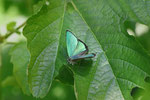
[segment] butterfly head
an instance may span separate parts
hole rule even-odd
[[[67,59],[67,60],[69,64],[74,65],[76,63],[70,58]]]

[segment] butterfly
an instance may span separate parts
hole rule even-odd
[[[75,62],[75,61],[86,58],[92,58],[96,56],[96,54],[92,53],[88,54],[88,46],[82,41],[75,36],[71,31],[67,30],[66,31],[66,41],[67,49],[68,57],[69,55],[68,61],[70,64],[74,64]]]

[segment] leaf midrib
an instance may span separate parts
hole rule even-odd
[[[101,45],[99,41],[97,39],[94,33],[90,27],[84,19],[84,18],[76,6],[72,0],[71,2],[74,8],[79,14],[79,15],[85,23],[93,35],[95,39],[99,45],[103,52],[110,66],[111,66],[109,62],[108,58],[104,51],[104,50]],[[123,98],[124,98],[123,94],[120,88],[119,84],[115,75],[111,67],[111,70],[114,76],[115,80],[117,83],[119,87],[120,93],[122,94]],[[89,87],[90,87],[90,86],[89,85]],[[88,88],[88,90],[89,90],[89,89]],[[89,95],[89,92],[88,93]]]
[[[59,39],[58,39],[59,42],[57,48],[56,58],[57,58],[58,55],[58,49],[60,44],[60,38],[61,38],[62,30],[63,29],[63,23],[64,23],[64,15],[65,15],[65,10],[66,10],[66,0],[64,1],[64,12],[62,16],[62,24],[61,24],[61,29],[60,29]],[[56,66],[56,61],[55,61],[55,66]],[[56,60],[56,59],[55,59]],[[55,69],[54,70],[55,70]]]

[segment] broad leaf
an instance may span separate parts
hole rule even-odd
[[[13,72],[16,79],[19,85],[22,89],[25,94],[29,95],[30,93],[28,83],[27,71],[27,67],[29,63],[30,55],[26,46],[26,42],[21,42],[17,44],[11,49],[10,53],[11,57],[11,61],[13,64]]]
[[[50,5],[42,8],[40,12],[33,16],[29,19],[25,28],[24,29],[24,34],[27,38],[28,42],[28,47],[30,51],[31,55],[31,59],[29,67],[29,83],[31,90],[32,94],[36,97],[44,97],[47,93],[55,76],[59,74],[59,69],[65,65],[70,66],[73,70],[75,82],[76,97],[80,100],[92,99],[97,100],[132,100],[130,93],[133,87],[138,87],[145,88],[145,83],[144,78],[150,75],[150,57],[146,53],[137,40],[133,37],[128,35],[125,25],[124,26],[125,21],[139,21],[148,25],[150,24],[150,19],[147,12],[149,12],[148,6],[149,4],[144,1],[133,1],[101,0],[75,0],[71,1],[59,0],[50,0]],[[85,42],[88,46],[91,53],[96,53],[96,57],[92,59],[87,60],[83,60],[79,63],[74,66],[67,65],[67,60],[66,41],[65,37],[67,29],[73,32],[77,37]],[[130,2],[134,7],[129,8]],[[135,10],[136,7],[139,10]]]
[[[52,6],[47,6],[45,5],[38,14],[32,17],[28,20],[27,25],[24,30],[24,35],[27,37],[28,41],[28,47],[30,51],[31,55],[31,59],[29,67],[29,83],[33,96],[39,97],[43,97],[47,94],[52,82],[54,76],[55,66],[56,63],[55,63],[57,55],[59,40],[61,35],[63,22],[64,12],[65,2],[62,0],[57,0],[59,1],[53,0],[51,0],[50,5]]]
[[[78,1],[74,0],[74,6],[77,8],[78,12],[85,22],[94,36],[96,41],[102,51],[99,57],[97,54],[97,60],[89,72],[91,74],[85,75],[76,74],[75,78],[76,90],[78,94],[77,94],[79,99],[83,100],[88,99],[94,99],[99,100],[97,99],[106,100],[131,100],[132,98],[130,94],[132,88],[136,86],[138,86],[144,88],[144,84],[145,84],[144,80],[145,76],[150,74],[150,65],[149,58],[146,54],[138,44],[134,38],[129,36],[128,35],[124,27],[124,23],[127,19],[125,14],[129,14],[127,18],[138,21],[137,17],[132,15],[136,13],[133,13],[131,9],[127,8],[124,10],[128,12],[128,13],[124,12],[121,8],[122,6],[125,7],[125,6],[130,4],[131,3],[136,5],[143,2],[136,2],[138,1],[132,2],[126,2],[125,0],[121,2],[109,1],[101,1],[103,0],[97,1],[95,0],[91,2],[87,0],[82,0]],[[139,11],[135,14],[140,15],[141,20],[146,21],[146,23],[150,21],[150,17],[146,17],[146,19],[142,19],[142,18],[146,16],[148,14],[140,14],[142,11],[138,7]],[[80,83],[84,83],[87,82],[88,80],[88,83],[83,85]],[[121,6],[118,5],[120,2]],[[141,6],[144,6],[144,2],[143,5]],[[84,88],[80,88],[83,87],[84,86]],[[80,72],[79,68],[78,69]],[[84,89],[86,88],[87,90]]]

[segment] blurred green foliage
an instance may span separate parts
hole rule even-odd
[[[38,1],[42,1],[40,0],[2,0],[2,2],[4,5],[4,11],[6,12],[9,8],[13,6],[17,7],[17,8],[21,14],[27,15],[32,14],[33,10],[33,5],[37,3]]]
[[[11,23],[7,24],[7,30],[11,32],[15,31],[16,22],[9,22]]]
[[[9,44],[11,45],[3,45],[5,46],[1,45],[1,59],[2,57],[1,62],[1,73],[2,71],[1,78],[0,79],[3,80],[6,78],[8,77],[6,76],[10,76],[13,75],[13,66],[11,62],[10,63],[10,58],[9,51],[12,47],[14,45]]]

